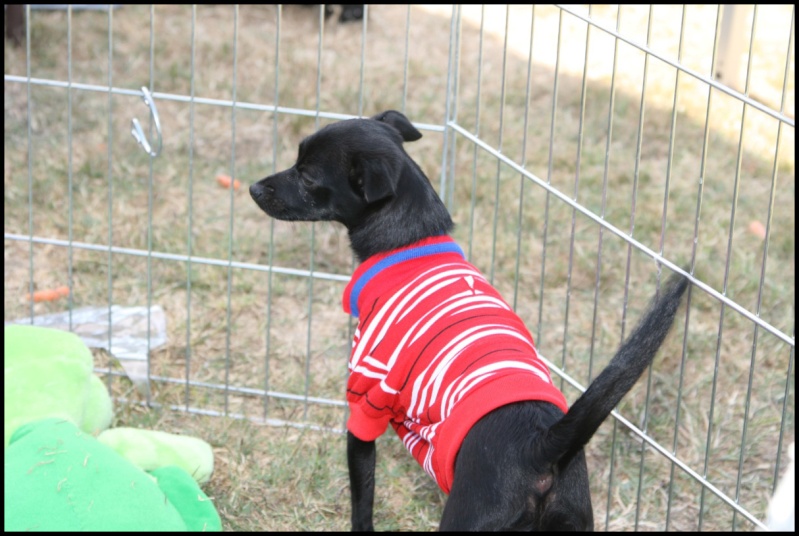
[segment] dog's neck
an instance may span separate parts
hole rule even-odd
[[[361,262],[376,254],[404,247],[429,237],[443,235],[449,233],[454,225],[448,211],[427,178],[418,166],[409,157],[403,168],[394,196],[375,204],[368,209],[368,213],[357,225],[348,229],[352,249]]]
[[[436,232],[424,230],[420,232],[416,229],[410,229],[404,228],[399,230],[402,236],[387,236],[391,233],[382,233],[380,228],[370,230],[364,227],[361,227],[349,233],[352,249],[359,261],[364,262],[374,255],[398,249],[408,246],[430,237],[446,235],[448,230],[440,230]],[[372,243],[362,244],[360,238],[365,235],[372,237],[379,236],[384,236],[385,240],[380,247],[374,247]]]

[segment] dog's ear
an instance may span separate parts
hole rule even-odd
[[[351,180],[355,187],[361,190],[363,196],[367,203],[372,203],[393,196],[396,191],[401,165],[401,158],[395,154],[384,154],[377,157],[373,154],[365,153],[359,153],[353,160],[351,171]]]
[[[388,110],[374,116],[371,119],[383,122],[395,128],[401,135],[404,141],[408,142],[415,141],[421,138],[422,134],[415,128],[407,117],[400,112],[393,110]]]

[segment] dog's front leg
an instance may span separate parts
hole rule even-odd
[[[362,441],[348,431],[347,436],[347,454],[349,470],[352,510],[351,519],[353,531],[373,531],[373,513],[375,478],[376,449],[374,441]]]

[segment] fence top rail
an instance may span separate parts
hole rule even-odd
[[[152,91],[151,95],[154,99],[219,106],[258,111],[310,117],[318,117],[323,119],[342,120],[357,118],[357,115],[345,114],[273,105],[223,99],[208,98]],[[66,88],[87,91],[110,93],[117,95],[141,97],[143,91],[104,85],[89,84],[50,79],[5,74],[3,78],[5,82],[21,83],[47,87]],[[444,132],[444,125],[414,122],[413,124],[417,129],[436,132]]]

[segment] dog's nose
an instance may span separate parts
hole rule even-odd
[[[270,184],[265,183],[265,179],[253,184],[249,187],[249,191],[252,198],[257,201],[259,199],[264,196],[264,194],[274,194],[274,187]]]
[[[267,193],[273,190],[273,188],[263,185],[262,181],[250,185],[250,197],[257,203],[261,201]]]

